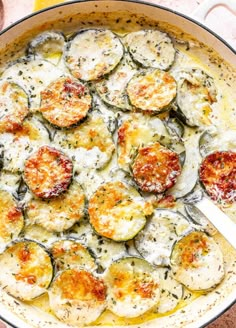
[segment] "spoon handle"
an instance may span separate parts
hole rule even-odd
[[[208,219],[215,227],[228,241],[236,250],[236,224],[226,215],[211,201],[204,197],[199,202],[195,203],[195,205]]]

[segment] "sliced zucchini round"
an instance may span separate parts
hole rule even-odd
[[[150,203],[144,201],[134,187],[126,186],[124,183],[117,181],[106,183],[99,187],[89,201],[88,211],[91,225],[92,225],[97,233],[103,236],[116,241],[125,241],[133,238],[144,226],[146,222],[146,216],[152,214],[153,209]]]
[[[170,256],[173,245],[181,236],[185,234],[192,229],[190,223],[182,214],[172,211],[165,209],[156,209],[151,219],[147,223],[144,229],[136,236],[135,240],[135,244],[137,249],[144,258],[149,262],[155,265],[169,265],[170,261]]]
[[[179,303],[183,297],[184,289],[183,290],[183,285],[174,279],[170,269],[166,268],[158,268],[158,271],[160,279],[160,299],[157,306],[156,311],[158,313],[165,313],[171,311],[173,311]]]
[[[236,152],[228,151],[216,151],[205,158],[201,164],[199,172],[199,176],[200,180],[209,196],[216,201],[223,201],[227,203],[231,203],[236,201]]]
[[[39,109],[40,104],[40,92],[46,88],[52,81],[60,77],[63,73],[60,69],[48,61],[39,59],[32,60],[28,59],[24,59],[14,63],[5,70],[0,78],[6,79],[10,82],[15,83],[22,87],[29,96],[31,110]]]
[[[49,301],[51,309],[60,320],[71,325],[86,325],[95,321],[106,308],[106,288],[102,280],[97,278],[87,271],[81,270],[70,269],[62,272],[55,279],[49,291]]]
[[[161,193],[170,188],[176,183],[177,178],[181,172],[181,167],[178,154],[161,145],[160,143],[156,142],[145,147],[139,148],[138,153],[132,165],[132,171],[133,177],[135,181],[141,190],[148,192]]]
[[[55,233],[50,232],[38,225],[34,225],[26,224],[24,230],[22,231],[22,235],[25,239],[29,239],[37,242],[44,245],[49,246],[56,240],[57,240],[59,236]]]
[[[65,42],[65,37],[62,32],[46,31],[36,36],[28,45],[27,51],[27,55],[37,57],[48,60],[49,61],[56,65],[57,65],[61,58],[64,50]]]
[[[168,109],[168,107],[174,99],[176,95],[177,88],[175,80],[169,73],[157,69],[153,70],[144,71],[133,76],[133,78],[129,82],[127,86],[127,92],[129,99],[131,103],[135,108],[143,111],[147,111],[152,112],[156,114]]]
[[[104,269],[108,267],[111,263],[118,259],[127,255],[126,248],[124,243],[118,243],[112,240],[106,239],[101,236],[97,235],[87,220],[82,220],[75,224],[69,233],[69,236],[76,239],[91,250],[92,254],[94,254],[97,263]]]
[[[169,135],[167,131],[163,122],[159,118],[150,116],[144,115],[140,113],[133,113],[128,119],[124,120],[118,130],[118,163],[121,168],[127,171],[130,171],[130,166],[139,148],[156,141],[167,144],[171,142]]]
[[[88,87],[83,84],[77,80],[73,78],[69,77],[62,77],[56,80],[55,80],[41,92],[41,98],[40,111],[45,119],[57,127],[62,128],[68,128],[76,124],[80,121],[86,117],[89,110],[91,108],[92,100]]]
[[[3,147],[4,151],[3,166],[4,170],[14,173],[22,172],[24,169],[24,163],[27,158],[41,146],[50,143],[49,135],[47,129],[37,118],[33,117],[25,119],[21,127],[17,130],[12,133],[4,133],[0,135],[0,143]]]
[[[22,300],[29,301],[42,294],[45,293],[51,282],[53,275],[53,268],[50,256],[44,247],[33,241],[23,240],[15,243],[8,247],[0,256],[0,263],[1,267],[0,274],[0,283],[5,291],[6,291],[13,296]]]
[[[26,204],[26,213],[30,224],[36,224],[41,226],[47,230],[53,232],[61,232],[69,229],[84,216],[85,201],[85,197],[81,187],[78,183],[73,182],[70,186],[68,190],[57,197],[49,200],[39,199],[38,198],[32,199]]]
[[[88,119],[79,126],[68,130],[62,131],[57,131],[54,138],[55,143],[67,154],[75,159],[76,164],[75,170],[80,170],[87,168],[100,168],[104,166],[110,160],[115,149],[111,134],[108,130],[106,125],[101,115],[94,114],[88,117]]]
[[[128,34],[125,39],[130,53],[133,59],[143,66],[157,68],[163,70],[168,70],[173,63],[175,59],[175,55],[176,51],[170,38],[167,34],[162,32],[158,30],[143,30]]]
[[[50,249],[53,256],[56,268],[59,272],[68,269],[83,269],[87,271],[92,271],[96,270],[97,266],[94,259],[86,248],[80,243],[75,240],[69,239],[61,239],[56,241],[56,242],[52,244]]]
[[[24,225],[24,218],[22,212],[14,198],[11,193],[8,192],[3,190],[0,190],[0,246],[4,245],[17,238],[22,229]]]
[[[171,268],[175,279],[185,285],[189,290],[207,290],[214,287],[221,282],[224,276],[224,265],[223,256],[219,247],[214,240],[214,239],[199,231],[194,231],[181,239],[174,245],[171,256]]]
[[[199,140],[201,136],[201,132],[193,133],[192,128],[191,130],[186,128],[186,133],[184,138],[185,156],[185,160],[182,169],[181,173],[178,177],[176,183],[172,188],[168,190],[168,193],[172,195],[176,198],[181,198],[187,195],[192,192],[197,183],[198,179],[198,173],[199,165],[201,160],[199,150]]]
[[[37,197],[46,199],[58,196],[67,189],[71,181],[72,176],[73,172],[73,166],[72,162],[69,157],[68,157],[58,150],[54,148],[47,146],[42,146],[25,161],[24,172],[24,179],[26,183],[29,188]]]
[[[1,80],[0,83],[0,132],[12,132],[18,129],[22,126],[23,121],[29,112],[29,101],[28,96],[24,90],[18,85],[16,83],[5,80]]]
[[[96,89],[99,95],[102,99],[106,103],[119,109],[126,110],[132,110],[132,106],[130,105],[126,91],[127,84],[134,74],[136,74],[138,69],[130,57],[128,53],[126,53],[117,68],[107,77],[96,83]]]
[[[127,257],[119,260],[111,264],[111,265],[104,274],[104,279],[107,286],[107,295],[108,309],[118,316],[128,318],[137,317],[145,313],[158,303],[160,296],[160,283],[158,271],[146,261],[142,259],[133,257]]]
[[[75,78],[87,81],[95,80],[112,71],[118,64],[123,56],[123,46],[118,37],[109,30],[95,29],[90,29],[88,30],[82,30],[73,36],[69,42],[65,54],[65,59],[68,67]]]
[[[206,126],[211,124],[212,104],[217,101],[216,97],[217,95],[217,91],[212,77],[211,77],[202,70],[197,68],[193,68],[193,69],[179,73],[180,75],[177,85],[177,102],[180,113],[186,123],[190,126]]]

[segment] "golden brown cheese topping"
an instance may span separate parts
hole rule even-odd
[[[207,192],[212,199],[218,201],[222,200],[228,203],[236,202],[236,153],[229,151],[218,151],[207,156],[203,161],[200,167],[200,179],[204,186]]]
[[[89,90],[86,86],[77,80],[70,77],[62,77],[57,80],[53,81],[46,89],[41,92],[41,103],[40,110],[45,118],[47,120],[54,125],[62,128],[65,127],[69,127],[77,123],[86,116],[91,106],[92,99],[90,95]]]
[[[73,168],[72,161],[68,157],[58,150],[54,148],[47,146],[43,146],[35,153],[28,158],[25,163],[24,174],[24,179],[30,189],[37,197],[42,198],[49,198],[57,196],[67,189],[72,177]]]
[[[24,119],[29,112],[29,104],[28,97],[26,93],[20,86],[15,83],[2,80],[0,83],[0,132],[11,132],[15,131],[21,127]]]
[[[131,104],[137,108],[146,111],[160,112],[164,110],[172,101],[175,97],[177,88],[176,83],[173,77],[169,73],[159,70],[154,70],[149,72],[145,72],[142,74],[138,74],[133,77],[128,84],[127,91]]]
[[[181,172],[181,168],[178,155],[174,152],[164,147],[158,143],[153,144],[142,148],[140,148],[132,166],[132,170],[134,179],[139,186],[143,191],[159,193],[163,192],[167,189],[172,187],[176,182],[177,178]]]
[[[101,235],[117,241],[127,240],[132,238],[142,229],[146,222],[145,216],[151,214],[153,210],[152,205],[142,199],[136,190],[131,187],[127,187],[124,183],[117,181],[107,183],[101,186],[90,199],[88,210],[90,218],[90,222],[96,231]]]
[[[44,293],[48,287],[52,279],[53,273],[53,269],[50,256],[45,250],[44,248],[35,242],[26,240],[23,240],[15,243],[6,249],[6,251],[0,255],[0,262],[2,269],[0,273],[0,283],[5,285],[4,287],[10,294],[23,300],[30,300]]]
[[[55,198],[48,200],[38,199],[34,199],[30,200],[26,207],[26,211],[30,224],[37,224],[43,227],[49,231],[59,232],[67,230],[77,222],[84,216],[85,198],[84,194],[79,184],[75,183],[71,184],[67,192],[61,194]]]
[[[3,190],[0,190],[0,242],[4,244],[10,242],[10,241],[18,236],[22,229],[24,224],[24,218],[21,210],[18,206],[12,195],[8,192]]]
[[[52,244],[51,251],[56,265],[56,269],[58,270],[72,269],[72,268],[76,269],[83,268],[90,271],[95,270],[97,266],[96,266],[94,258],[90,254],[87,248],[75,240],[65,240],[61,239]]]

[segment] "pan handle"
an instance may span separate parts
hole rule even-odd
[[[202,21],[204,21],[208,14],[211,10],[218,6],[223,6],[230,10],[233,14],[236,14],[236,1],[234,0],[205,0],[193,11],[191,16],[196,19]]]

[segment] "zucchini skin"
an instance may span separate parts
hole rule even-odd
[[[31,191],[39,198],[48,199],[59,195],[68,188],[72,178],[73,170],[73,166],[72,162],[69,157],[65,155],[60,151],[54,148],[47,146],[43,146],[38,149],[38,151],[32,155],[27,159],[25,163],[24,174],[24,180],[28,186]],[[38,170],[42,172],[41,175],[38,175]],[[58,173],[55,172],[58,168],[60,169]]]
[[[45,293],[52,281],[54,273],[54,264],[51,255],[45,247],[45,246],[29,239],[19,239],[11,243],[0,256],[0,262],[4,269],[0,274],[0,281],[5,290],[11,295],[24,301],[29,301]],[[40,263],[37,265],[37,261]]]
[[[88,207],[89,218],[91,224],[97,233],[107,238],[117,241],[126,241],[133,238],[144,226],[146,222],[146,215],[151,214],[153,209],[151,205],[142,200],[139,194],[135,189],[125,185],[124,182],[116,181],[106,183],[100,186],[93,196],[90,199]],[[134,195],[130,195],[132,191]]]
[[[92,103],[92,99],[88,87],[83,84],[77,80],[73,78],[69,77],[61,77],[50,84],[46,89],[41,92],[41,101],[39,110],[42,114],[45,119],[54,126],[61,128],[69,128],[77,124],[84,119],[85,119],[91,107]]]
[[[109,30],[103,29],[85,29],[79,31],[71,36],[68,41],[65,53],[65,61],[69,69],[74,77],[82,80],[83,81],[91,81],[96,80],[104,76],[112,71],[119,63],[123,56],[124,50],[123,45],[117,36]],[[86,52],[88,50],[89,46],[87,43],[86,46],[82,43],[85,42],[90,43],[91,39],[87,40],[90,33],[95,33],[91,36],[95,38],[95,45],[97,40],[102,37],[101,41],[106,38],[110,38],[110,42],[116,40],[112,47],[110,46],[107,41],[106,46],[107,48],[105,52],[104,48],[100,54],[99,50],[101,46],[100,44],[95,51],[94,48],[90,49],[89,55],[91,54],[95,57],[90,58]],[[83,34],[88,34],[87,38],[82,41],[84,42],[79,41],[83,44],[82,48],[79,44],[75,44],[77,48],[75,52],[83,53],[84,50],[85,52],[83,55],[79,55],[78,58],[73,58],[74,54],[70,54],[71,49],[75,41],[78,43],[77,39],[81,37],[81,35],[83,39]],[[112,61],[111,63],[106,59],[107,54],[105,56],[106,51],[111,51],[111,55]],[[100,61],[96,55],[96,51],[100,55],[105,57],[104,62]],[[91,68],[86,66],[86,61],[90,61]],[[79,52],[78,47],[80,47],[80,51]],[[114,52],[116,49],[117,53]],[[105,37],[105,33],[107,36]]]
[[[132,318],[140,316],[152,308],[156,304],[158,303],[160,295],[159,284],[159,275],[157,270],[151,265],[143,259],[135,257],[126,257],[112,263],[110,267],[106,271],[104,275],[104,279],[107,286],[107,295],[108,309],[118,316]]]
[[[200,231],[193,231],[175,243],[171,255],[171,268],[175,279],[185,285],[188,289],[196,291],[204,290],[209,291],[221,282],[225,274],[223,256],[219,247],[216,243],[213,238]]]
[[[134,180],[142,191],[156,193],[161,193],[172,187],[176,182],[178,177],[181,173],[181,167],[179,158],[178,154],[170,150],[156,142],[143,148],[139,148],[137,155],[132,165],[132,172]]]
[[[156,69],[152,70],[143,71],[138,73],[132,77],[127,86],[127,92],[129,99],[130,103],[138,110],[145,111],[152,114],[158,114],[169,109],[171,104],[175,100],[177,89],[177,85],[175,80],[173,76],[166,72]],[[162,95],[165,94],[165,97]]]
[[[102,279],[99,279],[89,272],[84,270],[68,269],[59,273],[53,282],[49,292],[49,302],[51,309],[60,320],[70,325],[86,325],[95,321],[106,308],[106,287]]]
[[[172,211],[168,209],[160,209],[156,208],[154,212],[152,217],[150,218],[145,227],[134,239],[136,248],[141,255],[148,261],[154,265],[161,266],[170,266],[170,257],[173,246],[175,242],[183,235],[187,233],[193,229],[188,219],[180,213]]]
[[[199,177],[200,181],[210,198],[215,201],[222,201],[226,203],[232,203],[236,201],[236,152],[228,151],[217,151],[207,156],[202,162],[199,169]]]

